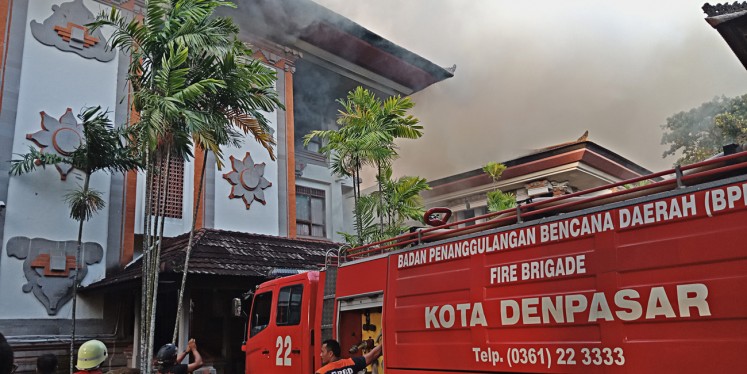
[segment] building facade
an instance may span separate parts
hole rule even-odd
[[[525,202],[533,198],[558,196],[601,186],[651,174],[650,171],[614,152],[589,140],[587,133],[575,141],[549,146],[523,156],[502,162],[506,167],[499,180],[495,182],[480,168],[439,179],[430,182],[431,190],[422,193],[426,208],[441,207],[449,208],[453,212],[451,222],[468,220],[488,213],[487,193],[496,189],[513,194],[518,202]],[[483,222],[481,219],[465,223],[461,226]]]
[[[277,162],[251,138],[239,147],[225,148],[225,167],[219,170],[214,155],[207,155],[205,184],[201,200],[196,200],[203,153],[196,149],[194,159],[172,162],[165,222],[165,236],[176,237],[190,230],[193,207],[200,205],[196,226],[214,237],[241,237],[247,251],[276,251],[289,247],[311,256],[293,268],[318,266],[319,254],[342,239],[338,232],[352,230],[343,196],[352,189],[351,180],[331,175],[326,158],[318,152],[319,144],[302,145],[302,137],[312,129],[334,129],[337,107],[335,100],[361,84],[383,97],[415,93],[454,74],[343,17],[308,0],[238,0],[238,8],[220,10],[241,26],[241,40],[253,46],[254,57],[277,72],[276,90],[286,109],[266,114],[277,142]],[[98,14],[116,7],[133,18],[144,15],[146,0],[9,0],[0,2],[0,199],[5,208],[0,211],[0,330],[17,350],[22,370],[31,370],[37,353],[50,351],[66,356],[72,312],[71,290],[75,265],[77,222],[70,218],[64,195],[81,182],[81,173],[60,164],[20,176],[9,176],[10,161],[30,148],[67,156],[82,142],[77,114],[85,107],[103,106],[117,127],[132,123],[127,75],[129,56],[106,48],[111,31],[105,28],[92,33],[85,27]],[[141,252],[146,184],[142,173],[111,174],[102,172],[94,174],[90,186],[100,192],[107,206],[83,226],[82,290],[77,303],[78,335],[84,338],[98,337],[114,348],[112,367],[132,367],[136,361],[131,348],[137,343],[138,278],[121,276],[136,264]],[[187,306],[228,305],[229,301],[208,292],[226,286],[237,294],[272,276],[230,274],[206,273],[208,286],[193,290],[198,299],[187,300]],[[211,338],[217,342],[210,356],[216,363],[230,356],[226,351],[240,346],[225,334]],[[195,322],[187,311],[180,341],[186,341]],[[257,177],[256,186],[247,187],[240,177],[245,170]],[[263,236],[273,237],[275,245],[251,246]],[[227,268],[231,261],[227,255],[214,266]],[[204,318],[226,318],[223,309],[215,312]],[[237,372],[235,365],[223,363],[224,372]],[[176,274],[179,268],[162,266]],[[245,235],[260,235],[254,242]],[[319,248],[307,243],[328,243]],[[176,292],[167,285],[164,292]]]

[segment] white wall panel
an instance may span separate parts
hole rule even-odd
[[[42,44],[31,35],[31,29],[27,26],[25,35],[17,118],[13,154],[28,152],[30,146],[38,148],[24,136],[40,130],[40,112],[44,111],[58,120],[69,106],[77,115],[82,107],[100,105],[113,111],[116,105],[117,59],[104,63],[93,59],[86,59],[74,53],[63,52],[53,47]],[[4,241],[17,236],[36,237],[59,241],[76,240],[78,226],[77,222],[69,218],[69,211],[63,196],[82,181],[77,173],[70,173],[66,181],[60,180],[60,176],[54,166],[19,177],[12,177],[9,184]],[[21,288],[26,281],[22,268],[22,261],[3,253],[4,258],[0,270],[0,309],[4,318],[48,318],[44,308],[32,293],[24,293]],[[84,225],[83,240],[98,243],[106,250],[109,211],[105,208]],[[33,20],[41,23],[52,14],[52,1],[29,1],[27,25]],[[102,309],[99,301],[83,297],[79,299],[78,318],[101,318]],[[100,171],[91,180],[91,187],[101,192],[104,200],[108,201],[110,175]],[[104,259],[100,263],[90,266],[84,285],[103,278],[105,273]],[[72,302],[68,302],[53,318],[71,318]],[[95,14],[103,8],[102,4],[92,1],[84,1],[85,5]]]
[[[279,215],[286,212],[279,212],[279,199],[286,199],[286,195],[281,196],[279,192],[279,179],[286,177],[279,175],[277,161],[271,161],[268,152],[249,135],[241,147],[227,147],[223,149],[225,166],[222,171],[215,169],[215,221],[214,228],[218,229],[272,235],[279,235]],[[228,199],[231,192],[231,184],[222,176],[232,171],[229,155],[242,160],[247,152],[249,152],[255,164],[265,163],[264,178],[273,184],[264,191],[266,205],[262,205],[259,201],[253,201],[248,210],[241,198]],[[272,128],[277,130],[277,112],[264,113]]]

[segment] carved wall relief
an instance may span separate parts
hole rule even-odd
[[[8,256],[23,260],[23,270],[28,283],[22,286],[22,290],[27,293],[32,291],[35,296],[45,307],[49,315],[56,315],[59,309],[72,298],[74,277],[76,264],[77,241],[54,241],[40,238],[14,237],[7,242],[7,250]],[[88,266],[100,262],[103,257],[103,249],[100,244],[92,242],[84,242],[81,247],[82,259],[77,276],[79,282],[83,280],[87,274]]]
[[[91,34],[85,25],[94,21],[94,15],[85,6],[81,0],[75,0],[70,2],[52,6],[53,14],[41,23],[32,20],[30,24],[32,34],[38,41],[46,45],[55,47],[62,51],[75,53],[85,58],[98,60],[104,62],[110,61],[115,57],[116,52],[107,48],[105,38],[100,29]]]
[[[31,134],[27,134],[26,138],[36,144],[43,152],[56,154],[63,157],[69,157],[84,141],[82,125],[78,123],[70,108],[69,107],[63,116],[58,120],[46,114],[44,111],[40,112],[41,118],[41,130]],[[67,176],[73,168],[71,164],[58,164],[54,165],[59,172],[62,180],[66,180]]]
[[[265,163],[255,164],[248,151],[242,161],[230,156],[233,171],[223,175],[223,178],[227,180],[233,187],[229,196],[230,199],[238,198],[242,198],[248,211],[250,208],[251,203],[255,200],[264,205],[266,202],[264,194],[264,190],[273,184],[264,178]]]

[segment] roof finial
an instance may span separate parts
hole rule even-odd
[[[587,140],[589,133],[589,132],[587,129],[583,134],[582,136],[577,139],[578,142],[585,141]]]

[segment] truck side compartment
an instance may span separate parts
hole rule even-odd
[[[386,368],[459,372],[486,371],[545,372],[692,372],[694,368],[711,372],[747,372],[747,360],[742,356],[747,349],[747,294],[740,291],[747,280],[747,245],[743,239],[747,222],[747,181],[698,190],[694,188],[612,209],[593,210],[584,214],[562,216],[536,224],[523,225],[390,255],[385,315],[397,315],[385,323],[385,345],[398,347],[387,351]]]

